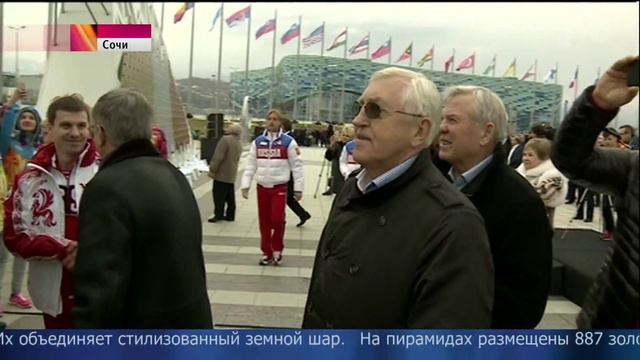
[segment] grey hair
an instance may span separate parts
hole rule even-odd
[[[129,141],[137,139],[150,139],[152,135],[151,127],[153,112],[152,108],[142,93],[134,89],[126,88],[119,88],[110,91],[100,97],[92,110],[92,116],[96,125],[102,126],[109,140],[115,148]]]
[[[452,86],[445,91],[443,103],[446,105],[454,98],[459,96],[470,95],[473,97],[473,113],[469,115],[480,125],[485,125],[492,122],[495,126],[495,141],[502,142],[507,136],[507,114],[505,106],[499,96],[492,91],[484,87],[478,86]]]
[[[406,112],[420,114],[431,119],[431,132],[427,140],[426,146],[429,146],[439,131],[439,127],[441,118],[441,98],[436,85],[423,74],[416,72],[396,67],[388,67],[374,73],[369,81],[371,81],[393,77],[402,79],[406,84],[402,97],[404,109],[398,109]]]

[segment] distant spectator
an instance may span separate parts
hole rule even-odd
[[[152,127],[152,142],[160,154],[163,159],[168,160],[168,151],[167,140],[165,136],[164,132],[161,128],[157,127]]]

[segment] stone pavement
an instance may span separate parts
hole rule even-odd
[[[321,196],[325,188],[328,163],[324,166],[321,179],[320,172],[323,167],[324,148],[301,148],[305,167],[305,187],[302,204],[313,216],[303,227],[297,229],[298,218],[288,209],[285,237],[284,263],[278,267],[257,265],[260,255],[255,180],[252,185],[249,198],[245,200],[236,192],[237,209],[235,222],[220,222],[213,224],[206,222],[213,209],[211,193],[212,181],[203,173],[192,185],[199,204],[203,223],[203,248],[206,267],[209,293],[215,323],[217,328],[252,328],[256,327],[285,328],[300,328],[316,248],[334,196]],[[560,329],[575,328],[575,317],[581,308],[564,298],[552,296],[548,302],[544,317],[538,327]],[[26,311],[6,304],[6,313],[0,320],[6,322],[9,328],[43,328],[42,318],[36,309]],[[587,224],[570,220],[575,212],[575,205],[565,205],[556,210],[556,228],[590,228],[598,231],[601,227],[599,212],[597,207],[593,223]],[[1,300],[5,305],[9,296],[12,266],[8,266],[2,284]],[[313,196],[319,180],[320,182],[317,198]],[[244,156],[240,166],[241,170],[245,160]]]

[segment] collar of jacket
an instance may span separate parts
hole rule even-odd
[[[109,166],[128,159],[145,156],[160,157],[160,155],[149,139],[136,139],[125,143],[120,146],[104,159],[100,167],[101,170]]]
[[[48,170],[53,166],[53,158],[56,153],[55,143],[50,143],[40,147],[29,162]],[[85,167],[90,165],[96,161],[99,157],[94,143],[92,139],[88,139],[83,151],[79,157],[80,166]]]
[[[372,201],[376,202],[387,197],[391,194],[395,193],[398,189],[402,188],[422,172],[425,168],[429,168],[433,166],[431,161],[429,149],[424,149],[419,152],[413,164],[401,175],[389,183],[374,191],[364,194],[358,189],[357,184],[346,188],[349,193],[342,197],[336,205],[340,207],[346,207],[351,201]],[[362,171],[362,168],[350,174],[349,178],[353,178]],[[355,178],[354,181],[358,182]]]
[[[493,155],[494,156],[489,165],[480,173],[468,184],[460,191],[468,197],[473,196],[482,186],[488,175],[497,169],[501,167],[507,167],[504,147],[501,142],[496,145]]]

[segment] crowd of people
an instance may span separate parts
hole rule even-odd
[[[639,88],[626,85],[626,75],[637,56],[620,59],[576,101],[557,131],[547,124],[536,124],[527,135],[508,134],[506,109],[498,94],[481,86],[451,86],[442,94],[423,74],[392,67],[375,72],[357,102],[358,111],[352,123],[331,129],[324,160],[330,163],[331,180],[324,194],[335,196],[317,248],[302,324],[302,328],[472,328],[527,329],[536,327],[544,314],[550,287],[555,208],[565,203],[578,203],[578,219],[585,200],[601,194],[600,206],[609,209],[603,239],[613,241],[611,252],[586,299],[576,324],[581,328],[640,328],[638,189],[638,151],[633,127],[607,128],[617,111],[636,96]],[[164,135],[152,128],[152,109],[142,94],[132,89],[116,89],[102,96],[91,110],[77,94],[54,98],[43,122],[35,109],[17,107],[18,92],[2,110],[0,145],[8,194],[4,209],[4,244],[15,257],[10,303],[27,309],[33,305],[22,293],[25,261],[29,263],[29,291],[35,307],[44,313],[45,328],[211,328],[213,324],[202,252],[202,225],[196,200],[185,177],[162,156]],[[247,200],[255,177],[261,252],[259,266],[284,264],[286,205],[296,213],[301,227],[312,216],[300,203],[305,186],[301,149],[292,132],[291,122],[276,108],[266,114],[266,130],[251,141],[240,185],[241,196]],[[235,221],[235,185],[241,151],[240,128],[234,125],[218,143],[208,171],[213,181],[214,212],[208,222]],[[0,279],[9,254],[0,252]]]

